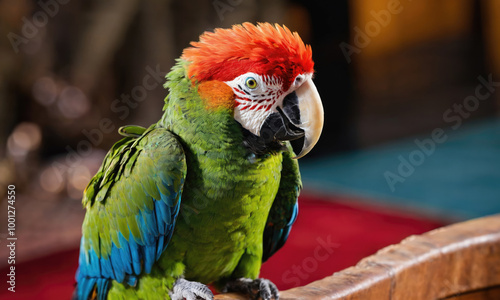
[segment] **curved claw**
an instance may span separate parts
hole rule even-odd
[[[243,293],[251,297],[256,300],[258,299],[269,300],[274,299],[279,300],[279,291],[274,283],[267,279],[258,278],[254,280],[247,278],[240,278],[226,284],[226,285],[223,291],[226,292],[236,292]]]
[[[199,282],[189,281],[182,278],[179,278],[174,284],[172,291],[170,293],[171,300],[184,300],[182,299],[191,300],[197,300],[201,299],[206,300],[213,300],[214,296],[210,289],[205,285]]]

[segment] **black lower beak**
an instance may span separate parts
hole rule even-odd
[[[266,120],[263,127],[261,130],[261,137],[263,132],[262,129],[266,129],[274,133],[273,140],[280,141],[289,141],[294,140],[300,138],[304,136],[305,132],[301,129],[292,124],[283,111],[280,107],[277,107],[278,113],[274,113],[269,116]],[[266,126],[266,123],[269,123],[269,126]]]
[[[281,107],[277,107],[278,112],[270,114],[261,128],[260,136],[269,141],[289,141],[299,139],[305,135],[304,131],[293,124],[293,123],[300,124],[300,111],[298,105],[298,99],[294,91],[286,96],[283,102],[283,110]]]
[[[282,103],[265,119],[258,133],[251,132],[242,127],[244,137],[243,144],[255,154],[265,154],[271,151],[287,151],[287,143],[282,143],[289,140],[294,150],[298,154],[293,158],[297,159],[302,157],[309,153],[319,139],[322,130],[324,118],[324,113],[320,98],[316,88],[310,77],[294,91],[285,96]]]
[[[300,110],[298,104],[298,99],[296,93],[293,92],[285,97],[282,107],[277,107],[277,111],[269,115],[264,122],[261,128],[259,137],[245,130],[244,129],[245,137],[244,143],[254,154],[263,154],[270,151],[287,150],[282,141],[293,141],[305,137],[305,131],[293,124],[300,124]]]

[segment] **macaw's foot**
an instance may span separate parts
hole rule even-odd
[[[268,280],[259,278],[254,280],[246,278],[239,278],[234,281],[228,282],[224,288],[224,292],[236,292],[243,293],[247,295],[256,300],[260,298],[264,300],[268,300],[272,299],[279,300],[279,292],[275,284]]]
[[[182,278],[179,278],[174,284],[172,291],[170,293],[171,300],[184,300],[182,299],[191,300],[197,300],[201,299],[206,300],[213,300],[214,296],[210,289],[205,285],[199,282],[189,281]]]

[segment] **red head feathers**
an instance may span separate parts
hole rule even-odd
[[[262,75],[273,75],[282,79],[284,84],[283,89],[287,90],[296,76],[300,74],[313,72],[312,51],[310,45],[305,45],[296,32],[292,33],[287,27],[259,22],[257,26],[250,23],[244,23],[240,25],[235,25],[230,29],[217,29],[213,32],[206,32],[200,36],[200,41],[191,43],[192,47],[186,48],[183,53],[182,58],[191,62],[188,68],[188,76],[199,82],[210,80],[228,81],[247,72],[252,72]]]

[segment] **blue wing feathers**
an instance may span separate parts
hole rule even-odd
[[[146,218],[146,222],[150,231],[150,235],[152,236],[159,237],[159,233],[158,226],[156,220],[155,213],[154,215],[154,210],[150,210],[149,212],[145,213]]]
[[[294,206],[291,215],[287,216],[288,222],[283,226],[270,225],[266,226],[264,234],[264,246],[263,261],[265,261],[271,256],[279,250],[285,243],[288,238],[289,234],[291,230],[292,226],[296,220],[298,213],[298,200]]]
[[[165,242],[165,237],[164,235],[160,235],[158,240],[157,242],[156,257],[160,257],[161,253],[162,254],[166,247]]]
[[[114,245],[113,245],[110,257],[111,263],[114,268],[113,267],[114,274],[113,278],[115,278],[119,282],[123,282],[123,281],[125,277],[125,272],[127,271],[127,267],[120,256],[121,254],[119,248],[118,248]],[[126,248],[126,245],[125,247],[122,248]]]
[[[96,292],[98,299],[105,299],[112,280],[133,286],[137,285],[137,276],[151,272],[154,264],[166,249],[171,238],[180,207],[181,195],[186,169],[182,147],[166,129],[153,129],[144,133],[143,138],[149,134],[156,138],[161,137],[160,141],[149,145],[145,139],[144,145],[134,138],[127,138],[121,141],[111,149],[96,177],[92,179],[83,201],[87,208],[86,220],[88,224],[84,224],[80,250],[79,267],[76,275],[77,287],[74,297],[78,299],[87,299]],[[135,171],[134,165],[138,162],[142,163],[139,171]],[[176,155],[175,159],[168,160],[168,154]],[[118,179],[128,180],[125,184]]]
[[[299,209],[298,202],[298,200],[295,205],[293,210],[292,215],[289,222],[288,221],[287,228],[289,232],[291,228],[291,227],[295,222],[297,218]]]
[[[97,255],[93,249],[89,251],[88,256],[89,254],[90,270],[89,275],[96,277],[99,277],[102,273],[101,271],[101,267],[99,263],[99,259],[97,256]]]
[[[160,236],[164,236],[166,233],[167,224],[169,223],[163,215],[164,214],[166,214],[166,210],[167,210],[166,206],[163,202],[159,201],[155,201],[155,216],[157,221],[158,229]]]
[[[171,217],[171,213],[169,208],[165,202],[157,201],[155,204],[158,209],[159,214],[161,218],[163,225],[166,229],[167,225],[172,223]]]
[[[115,246],[112,250],[118,251],[118,253],[117,257],[121,260],[123,268],[123,271],[128,274],[132,274],[132,265],[131,267],[132,258],[130,249],[126,239],[123,236],[121,232],[118,232],[118,238],[121,246],[123,247],[119,248]]]
[[[77,279],[78,281],[78,285],[77,290],[75,295],[73,295],[73,299],[87,299],[91,294],[97,281],[97,278],[93,277],[84,277]],[[86,297],[87,298],[82,298],[82,297]]]
[[[266,226],[264,230],[263,243],[263,254],[262,261],[264,262],[281,248],[287,240],[293,225],[297,218],[298,212],[298,198],[302,185],[297,161],[292,159],[293,149],[288,144],[289,152],[283,152],[283,157],[280,186],[267,220]]]
[[[126,283],[130,286],[136,286],[137,282],[137,277],[135,276],[130,275],[126,277],[128,278],[127,279]]]
[[[134,237],[130,237],[128,243],[130,250],[132,263],[134,274],[140,274],[141,272],[141,259],[139,253],[139,246],[135,241]]]
[[[108,278],[112,278],[114,277],[114,273],[111,265],[111,261],[108,256],[108,258],[101,257],[99,260],[99,261],[101,268],[101,275],[104,277]]]
[[[97,287],[98,293],[98,299],[101,300],[106,300],[107,296],[107,292],[109,288],[110,281],[107,279],[99,278],[101,279],[97,279],[97,283],[98,289]]]
[[[294,224],[297,218],[298,214],[299,207],[297,202],[294,207],[292,215],[290,220],[286,227],[283,230],[281,234],[283,237],[282,239],[284,244],[288,238],[289,235],[293,224]]]
[[[154,243],[150,245],[146,245],[146,246],[142,248],[144,252],[144,255],[143,255],[145,259],[144,266],[145,264],[145,273],[149,274],[151,271],[153,264],[156,260],[156,252],[157,246],[156,248],[156,243]]]

